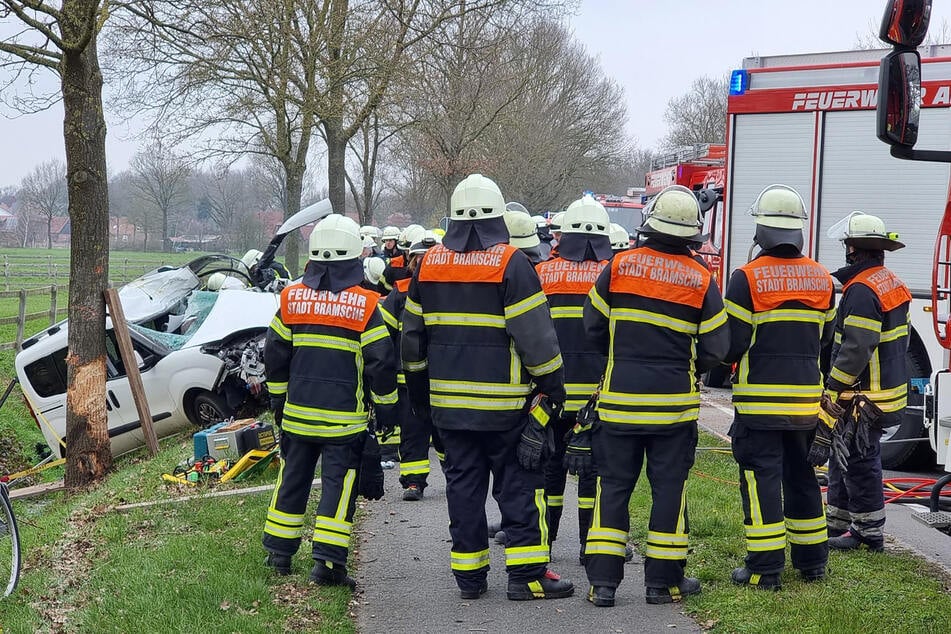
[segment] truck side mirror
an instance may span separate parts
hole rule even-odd
[[[915,48],[921,45],[925,38],[930,22],[932,0],[889,0],[886,7],[879,33],[879,38],[893,46]]]
[[[880,67],[877,112],[877,138],[890,145],[912,148],[917,141],[921,103],[921,61],[918,52],[913,50],[892,51],[882,60]]]

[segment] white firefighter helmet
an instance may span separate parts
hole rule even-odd
[[[617,251],[626,250],[630,248],[630,235],[624,227],[616,223],[611,223],[610,225],[609,234],[612,250]]]
[[[780,229],[802,229],[807,215],[803,199],[795,189],[781,184],[775,184],[767,187],[759,194],[750,209],[750,214],[753,215],[757,224]]]
[[[550,230],[554,232],[562,232],[562,225],[564,221],[565,212],[556,212],[551,218],[549,225]]]
[[[402,231],[399,237],[397,244],[398,248],[402,250],[408,250],[412,245],[421,240],[427,230],[419,224],[411,224]]]
[[[398,240],[401,232],[399,228],[395,226],[387,226],[383,229],[381,239],[382,241],[391,240]]]
[[[527,215],[531,215],[525,206],[518,202],[513,201],[506,204],[505,211],[519,212],[523,213]]]
[[[586,195],[570,204],[562,216],[560,230],[562,234],[584,234],[608,236],[610,221],[609,216],[603,205],[592,197]]]
[[[544,216],[540,215],[534,215],[530,217],[534,222],[537,229],[545,229],[548,225],[548,221]]]
[[[505,206],[505,201],[496,183],[490,179],[480,174],[471,174],[457,185],[451,196],[450,205],[450,217],[454,220],[479,220],[502,217]]]
[[[367,235],[362,238],[362,243],[364,248],[374,249],[377,245],[375,240],[371,235]]]
[[[379,285],[386,267],[384,260],[378,257],[371,256],[364,259],[363,264],[365,278],[370,284]]]
[[[504,220],[509,233],[510,238],[508,242],[511,246],[522,249],[535,247],[540,244],[540,239],[537,232],[536,224],[528,214],[517,211],[513,211],[509,210],[504,213]]]
[[[250,249],[242,256],[241,261],[249,270],[256,264],[258,263],[263,256],[263,252],[256,249]]]
[[[360,226],[360,235],[365,238],[369,236],[370,238],[376,239],[380,237],[381,233],[379,228],[371,225]]]
[[[899,234],[894,232],[887,232],[884,222],[879,217],[859,211],[854,211],[832,226],[827,233],[829,238],[841,241],[848,246],[853,246],[860,249],[894,251],[906,246],[898,240]]]
[[[440,237],[430,230],[423,231],[423,233],[421,238],[412,244],[408,251],[410,256],[422,254],[437,244],[441,243]]]
[[[223,272],[217,272],[208,277],[206,285],[207,290],[212,291],[216,291],[220,290],[226,281],[227,277]]]
[[[481,174],[471,174],[464,178],[462,182],[456,185],[449,200],[449,217],[455,220],[486,220],[490,218],[501,218],[505,207],[505,201],[499,188],[491,178],[487,178]]]
[[[310,260],[324,262],[349,260],[358,258],[363,252],[363,241],[360,236],[359,227],[355,221],[348,217],[337,214],[330,214],[320,221],[312,231],[309,241]]]
[[[649,234],[654,232],[690,240],[699,240],[701,227],[703,222],[697,198],[689,189],[680,185],[672,185],[665,188],[652,199],[644,210],[645,221],[640,230],[644,233]]]

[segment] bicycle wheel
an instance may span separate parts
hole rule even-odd
[[[19,578],[21,558],[20,545],[17,526],[10,499],[5,485],[0,485],[0,584],[5,584],[4,597],[8,596],[14,591]]]

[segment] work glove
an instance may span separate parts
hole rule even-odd
[[[374,405],[375,419],[374,431],[380,434],[381,438],[385,441],[393,435],[399,425],[398,414],[398,408],[393,405]]]
[[[854,421],[855,433],[855,445],[858,455],[864,457],[872,449],[874,444],[873,437],[875,433],[881,430],[881,419],[884,413],[873,401],[863,394],[858,394],[853,399],[850,414]]]
[[[411,408],[418,418],[424,421],[431,420],[430,402],[429,377],[428,369],[416,372],[404,371],[405,380]]]
[[[554,453],[555,449],[554,436],[551,422],[561,416],[562,405],[558,403],[553,403],[544,395],[539,395],[533,400],[528,413],[528,420],[523,428],[517,450],[517,459],[522,468],[528,471],[539,471],[546,459]]]
[[[384,494],[384,476],[381,464],[381,452],[376,436],[372,433],[367,433],[363,444],[358,486],[358,494],[369,500],[377,500],[382,498]]]
[[[283,408],[285,403],[286,397],[283,395],[279,396],[271,396],[270,401],[270,408],[273,413],[275,424],[276,427],[281,428],[283,416]]]
[[[832,455],[834,442],[835,430],[844,414],[844,409],[836,403],[838,394],[825,392],[821,397],[816,434],[807,458],[810,464],[817,467],[826,464]]]
[[[592,452],[593,430],[600,421],[596,408],[597,394],[594,394],[589,400],[577,413],[575,426],[570,430],[566,438],[566,447],[563,464],[571,474],[583,476],[596,473],[596,466]]]

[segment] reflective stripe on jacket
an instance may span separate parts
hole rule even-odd
[[[353,435],[366,429],[368,417],[366,399],[367,393],[375,404],[386,406],[396,404],[396,359],[393,347],[378,307],[378,294],[355,285],[339,293],[312,289],[299,283],[285,288],[281,295],[281,308],[273,319],[267,334],[264,358],[268,390],[274,396],[285,395],[282,428],[284,432],[305,436],[335,438]],[[369,382],[369,391],[364,388],[364,376]]]
[[[695,421],[699,416],[700,394],[696,383],[699,374],[719,363],[726,353],[729,345],[726,315],[719,290],[708,269],[693,258],[687,248],[668,246],[649,239],[646,245],[618,254],[600,275],[584,305],[584,322],[587,334],[597,351],[607,355],[605,382],[598,405],[601,422],[617,429],[638,433],[655,432]]]
[[[819,363],[822,346],[830,340],[835,316],[833,278],[823,266],[791,249],[787,258],[766,252],[732,273],[726,292],[725,304],[729,317],[731,344],[727,362],[739,361],[733,395],[736,421],[755,429],[801,429],[815,427],[822,390],[822,379]]]
[[[906,285],[884,266],[873,266],[860,272],[845,284],[839,308],[827,387],[842,394],[842,398],[850,398],[856,392],[860,391],[874,401],[887,416],[886,424],[896,423],[907,403],[907,389],[908,375],[905,358],[909,342],[909,307],[912,297]]]
[[[605,357],[590,346],[585,333],[583,319],[583,307],[588,294],[600,274],[608,266],[608,261],[571,261],[561,258],[539,263],[536,267],[543,289],[547,297],[565,368],[565,382],[567,397],[565,408],[567,412],[575,412],[585,405],[596,389],[605,368]]]
[[[428,371],[432,415],[435,426],[449,429],[492,430],[510,429],[524,420],[522,412],[534,381],[540,390],[559,402],[565,400],[562,359],[546,299],[531,263],[524,254],[507,244],[497,244],[483,251],[455,252],[441,245],[429,249],[421,261],[411,284],[403,313],[402,361],[405,373]]]

